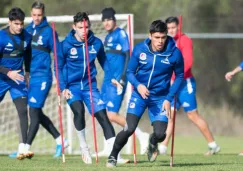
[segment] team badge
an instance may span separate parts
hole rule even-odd
[[[77,49],[75,48],[71,48],[70,52],[72,56],[73,55],[77,55]]]
[[[140,56],[140,60],[146,60],[146,58],[147,58],[145,53],[141,53]]]

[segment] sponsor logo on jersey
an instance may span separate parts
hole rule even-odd
[[[141,59],[139,60],[146,60],[147,58],[146,54],[145,53],[141,53],[139,58]]]
[[[169,60],[168,59],[168,58],[163,59],[165,60],[161,60],[161,63],[168,64],[170,64]]]
[[[43,45],[43,43],[42,38],[44,37],[40,36],[39,37],[37,42],[39,45]]]
[[[94,45],[92,45],[92,47],[90,51],[88,52],[92,54],[94,54],[98,52],[94,49]]]
[[[9,43],[5,46],[8,47],[12,47],[14,46],[10,43]]]
[[[116,47],[116,50],[121,50],[122,48],[120,44],[119,43]]]

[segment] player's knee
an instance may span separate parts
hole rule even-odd
[[[199,116],[197,110],[195,110],[187,112],[187,115],[190,120],[195,121],[197,119],[198,119]]]
[[[13,101],[16,107],[17,111],[20,117],[21,116],[22,116],[26,118],[27,116],[27,99],[25,98],[16,98],[18,99],[14,99]]]
[[[107,115],[109,119],[111,122],[115,122],[116,120],[116,113],[112,112],[107,112]]]
[[[154,133],[159,142],[162,142],[166,137],[166,133],[161,131],[155,131]]]

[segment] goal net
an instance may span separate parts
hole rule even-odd
[[[19,119],[16,109],[8,92],[0,105],[0,154],[8,154],[17,150],[18,145],[19,141],[18,139],[19,123]],[[68,139],[70,146],[66,149],[66,153],[73,154],[80,154],[79,142],[73,122],[73,115],[70,109],[65,100],[62,97],[63,122],[64,132],[64,136]],[[52,136],[41,126],[38,133],[32,145],[32,149],[35,153],[40,154],[51,154],[55,152],[55,147],[56,143]],[[56,84],[55,77],[54,78],[52,87],[49,94],[44,107],[44,113],[51,119],[58,130],[59,129],[58,101],[55,86],[56,88]],[[48,22],[55,22],[60,41],[64,39],[67,34],[71,29],[73,21],[73,16],[47,16]],[[91,21],[91,28],[95,35],[104,41],[104,39],[107,33],[103,28],[101,20],[101,15],[90,15],[89,17]],[[86,109],[86,136],[89,147],[92,153],[94,150],[92,120],[91,116]],[[133,14],[117,14],[116,17],[117,21],[117,25],[127,31],[128,31],[128,18],[130,15],[131,21],[131,36],[133,37]],[[103,132],[98,122],[96,122],[97,138],[99,151],[103,150]],[[130,94],[131,88],[127,88],[127,92],[124,98],[123,104],[119,114],[125,115],[126,111],[127,101]],[[100,89],[103,78],[103,71],[97,63],[98,73],[97,78],[99,87]],[[8,18],[0,18],[0,28],[6,27],[8,22]],[[127,146],[123,152],[128,154],[132,152],[131,144]],[[119,125],[113,124],[117,134],[122,128]],[[27,17],[25,20],[26,25],[31,22],[31,18]]]

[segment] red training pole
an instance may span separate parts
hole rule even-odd
[[[94,113],[94,108],[92,92],[92,85],[90,73],[90,67],[89,58],[88,43],[86,30],[86,26],[87,24],[85,18],[83,21],[84,31],[85,47],[86,60],[88,69],[88,78],[90,93],[90,99],[91,107],[92,117],[93,131],[94,141],[96,157],[96,163],[98,163],[98,151],[96,135],[96,129]]]
[[[132,46],[133,48],[132,40],[131,25],[131,17],[132,16],[128,15],[128,32],[129,36],[130,50],[130,57],[132,54]],[[136,153],[136,135],[134,131],[133,136],[133,146],[134,160],[134,164],[136,165],[137,164]]]
[[[175,134],[175,130],[176,114],[176,108],[177,98],[175,94],[174,101],[174,113],[173,122],[172,135],[172,139],[171,150],[171,154],[170,167],[173,167],[173,163],[174,151],[174,144]],[[180,46],[182,31],[182,17],[180,14],[179,19],[179,34],[178,47],[180,50]]]
[[[56,89],[58,97],[58,109],[60,125],[60,130],[62,146],[62,159],[63,163],[65,163],[65,159],[64,146],[64,135],[62,121],[62,115],[61,100],[60,93],[61,95],[60,90],[59,82],[58,67],[57,52],[56,43],[56,39],[55,24],[56,23],[52,22],[53,37],[54,49],[54,59],[56,71],[56,82],[57,80]]]

